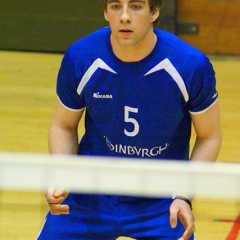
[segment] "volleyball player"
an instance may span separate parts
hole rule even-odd
[[[51,154],[74,154],[96,156],[108,156],[133,158],[189,160],[189,155],[191,161],[216,161],[221,143],[221,133],[219,119],[218,97],[214,71],[208,58],[200,51],[182,41],[174,35],[153,27],[154,23],[158,20],[162,0],[104,0],[104,15],[110,26],[99,30],[71,45],[64,56],[59,72],[57,84],[58,106],[49,132],[49,148]],[[135,239],[156,240],[179,239],[184,240],[193,239],[194,218],[191,209],[191,203],[187,196],[181,196],[181,188],[177,194],[182,197],[170,198],[151,198],[107,195],[68,193],[56,189],[47,191],[46,196],[50,209],[43,228],[38,239],[90,239],[97,239],[101,240],[114,239],[120,236],[127,236]],[[83,114],[86,110],[85,121],[86,131],[79,144],[77,130],[78,124]],[[189,154],[189,143],[191,132],[191,123],[193,123],[197,136],[193,152]]]

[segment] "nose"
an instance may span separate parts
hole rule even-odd
[[[122,23],[127,23],[131,22],[131,15],[130,11],[128,7],[123,7],[122,10],[120,19]]]

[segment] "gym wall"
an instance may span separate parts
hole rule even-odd
[[[179,37],[200,49],[204,52],[210,54],[225,54],[240,55],[240,0],[177,0],[177,22],[182,24],[187,23],[193,23],[198,25],[198,34],[178,33]]]
[[[41,51],[48,52],[64,52],[71,43],[99,28],[108,25],[104,19],[100,0],[73,0],[69,1],[61,0],[7,0],[0,0],[0,49],[7,50]],[[240,45],[237,40],[240,38],[240,0],[164,0],[160,21],[160,28],[174,33],[184,40],[197,47],[208,54],[213,54],[217,53],[224,54],[240,54]]]
[[[9,1],[0,0],[0,49],[33,51],[56,52],[64,52],[71,43],[101,27],[107,26],[108,25],[103,16],[102,6],[100,0],[73,0],[69,1],[61,0],[43,0],[39,1],[33,0],[7,0]],[[164,29],[173,32],[175,31],[175,15],[176,11],[175,6],[175,0],[166,0],[163,7],[167,9],[161,17],[162,27]]]

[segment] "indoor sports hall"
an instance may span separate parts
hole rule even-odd
[[[100,27],[105,25],[99,0],[71,0],[70,4],[60,0],[52,1],[43,0],[39,2],[25,0],[20,3],[16,0],[0,1],[0,148],[0,240],[29,240],[36,239],[42,227],[48,208],[45,198],[45,189],[50,185],[62,183],[65,187],[82,192],[123,194],[151,196],[168,194],[180,187],[188,193],[195,195],[193,202],[193,211],[195,219],[195,235],[197,240],[240,240],[240,126],[240,10],[240,0],[164,0],[160,28],[170,31],[208,55],[216,73],[217,87],[219,98],[223,140],[221,149],[216,165],[204,165],[143,161],[139,164],[135,162],[122,159],[118,162],[114,161],[109,165],[104,159],[92,159],[90,164],[85,157],[80,161],[73,157],[49,158],[47,138],[49,127],[54,114],[57,100],[55,91],[57,74],[64,53],[69,44]],[[165,181],[169,182],[168,188],[161,187],[158,189],[154,182]],[[78,135],[84,134],[84,121],[80,122]],[[87,184],[76,184],[75,177],[86,180]],[[61,182],[62,176],[68,181]],[[130,239],[123,236],[119,240]],[[191,142],[193,147],[193,136]]]

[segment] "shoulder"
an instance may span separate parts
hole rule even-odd
[[[159,51],[169,59],[170,61],[175,62],[187,63],[189,65],[187,66],[196,67],[210,63],[209,62],[209,60],[205,54],[201,51],[200,50],[184,41],[177,36],[169,32],[164,31],[159,29],[155,29],[155,32],[159,40]]]
[[[94,55],[99,56],[105,52],[105,54],[108,48],[108,43],[107,39],[109,39],[110,32],[110,28],[109,27],[105,27],[98,30],[89,35],[86,36],[71,44],[67,50],[65,54],[72,58],[72,60],[82,60],[80,59],[86,60],[86,58],[94,58]]]

